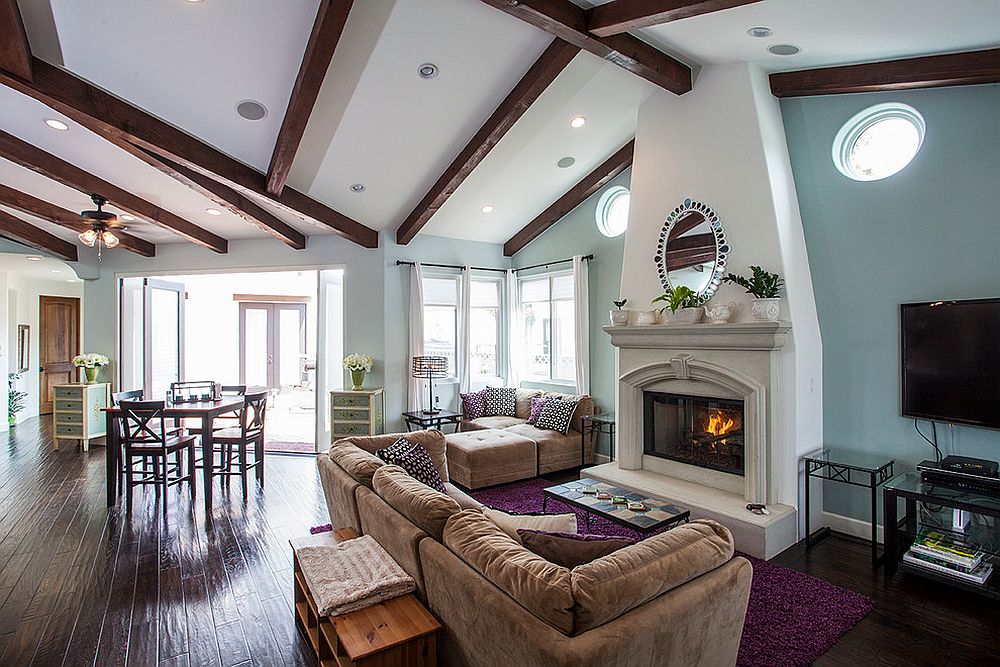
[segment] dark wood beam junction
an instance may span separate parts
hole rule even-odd
[[[64,260],[74,262],[78,261],[78,251],[75,245],[16,217],[0,209],[0,235],[13,240],[27,246],[58,257]]]
[[[27,36],[16,0],[0,0],[0,68],[28,81],[32,81],[32,57]]]
[[[190,222],[51,154],[45,152],[5,132],[0,131],[0,156],[69,187],[88,194],[94,193],[102,195],[117,207],[170,231],[192,242],[219,253],[226,253],[228,244],[225,239]]]
[[[628,34],[613,35],[608,37],[598,37],[588,32],[587,11],[568,0],[480,0],[487,4],[516,17],[582,49],[619,66],[673,93],[682,94],[690,91],[692,87],[691,71],[689,67],[650,45]]]
[[[266,191],[273,195],[281,195],[295,156],[352,7],[354,0],[321,0],[313,27],[275,145],[266,178]]]
[[[615,0],[606,4],[591,8],[587,14],[587,27],[589,32],[600,37],[607,37],[639,29],[760,2],[762,0]]]
[[[0,203],[9,207],[58,225],[72,229],[77,233],[84,232],[92,227],[88,224],[83,222],[78,214],[7,186],[0,184]],[[120,247],[131,252],[147,257],[155,257],[155,244],[130,234],[117,228],[114,233],[120,239]]]
[[[632,164],[635,142],[632,140],[580,181],[576,185],[518,232],[504,244],[504,255],[509,257],[518,252],[565,216],[588,198],[597,192]]]
[[[537,60],[445,171],[426,195],[398,228],[396,236],[397,243],[404,245],[411,241],[530,107],[581,50],[557,37]]]
[[[966,85],[1000,83],[1000,48],[979,51],[920,57],[863,64],[786,72],[770,74],[771,92],[778,98],[888,91]]]

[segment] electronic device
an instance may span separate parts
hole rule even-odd
[[[950,455],[943,458],[939,463],[940,467],[948,470],[988,477],[996,478],[1000,469],[1000,465],[995,461],[955,455]]]
[[[901,355],[901,412],[904,417],[1000,429],[1000,412],[997,401],[1000,393],[1000,310],[1000,298],[974,300],[900,304]]]
[[[1000,494],[1000,477],[976,474],[948,467],[943,467],[941,463],[925,460],[916,465],[917,469],[921,474],[922,481],[926,483],[967,489],[992,494]]]

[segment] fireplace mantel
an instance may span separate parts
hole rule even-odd
[[[619,348],[650,349],[699,349],[769,351],[781,349],[785,345],[787,332],[791,331],[791,323],[780,322],[747,322],[716,324],[678,324],[605,326],[604,331],[610,335],[612,345]]]

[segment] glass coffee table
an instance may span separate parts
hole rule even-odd
[[[543,489],[543,513],[549,500],[555,500],[584,511],[587,527],[589,531],[591,514],[602,517],[620,526],[634,530],[645,536],[657,531],[672,528],[690,520],[690,510],[662,499],[651,497],[647,494],[627,488],[619,487],[589,478],[588,477]],[[645,511],[628,509],[627,504],[615,504],[612,499],[598,499],[596,495],[583,493],[583,488],[594,487],[600,492],[608,492],[612,497],[621,496],[632,502],[640,502],[645,506]]]

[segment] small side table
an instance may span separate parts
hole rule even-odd
[[[869,488],[871,496],[871,543],[873,567],[877,567],[883,557],[878,551],[877,538],[877,527],[878,487],[893,476],[894,459],[876,455],[836,448],[825,448],[804,457],[805,467],[805,526],[807,550],[830,534],[830,527],[822,527],[814,534],[810,534],[810,477],[814,477],[847,484]]]
[[[585,464],[586,441],[589,435],[592,445],[595,441],[595,434],[604,434],[609,436],[609,457],[611,461],[615,461],[615,440],[616,416],[613,412],[607,414],[587,415],[582,418],[581,449],[581,458],[582,464]],[[595,450],[595,461],[596,459],[596,447]]]
[[[443,425],[448,424],[454,424],[454,432],[457,432],[460,424],[464,417],[463,413],[443,409],[433,414],[428,414],[421,411],[403,412],[402,415],[407,427],[408,433],[414,425],[418,430],[431,428],[441,430]]]

